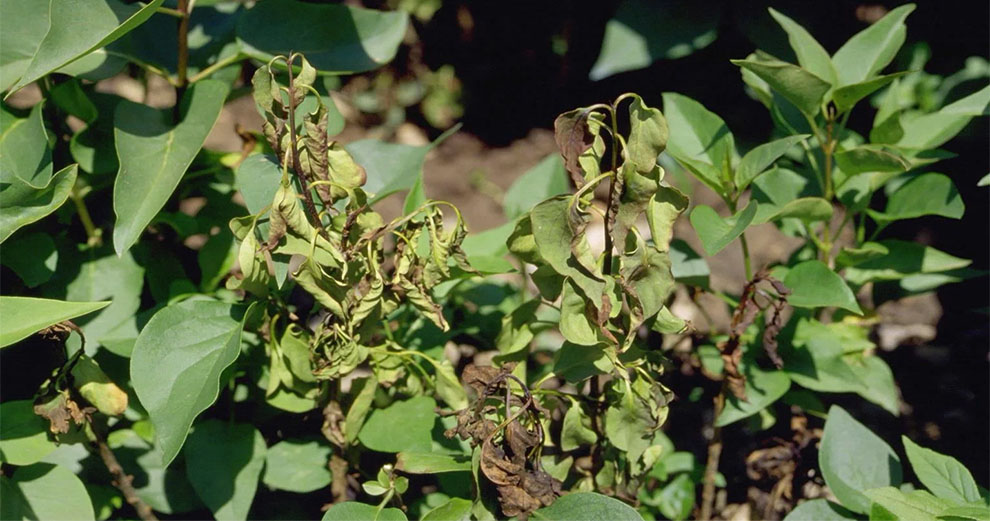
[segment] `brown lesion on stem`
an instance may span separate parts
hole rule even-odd
[[[94,435],[96,448],[107,469],[113,477],[112,483],[122,492],[127,503],[133,507],[141,519],[145,521],[158,521],[150,506],[139,497],[132,484],[133,476],[127,474],[116,458],[116,457],[99,428],[91,423],[92,431]]]
[[[292,168],[296,172],[303,195],[304,203],[309,218],[318,231],[325,239],[329,240],[329,236],[323,226],[315,207],[307,179],[301,167],[298,151],[298,145],[295,121],[295,111],[296,107],[293,65],[298,54],[291,52],[286,62],[288,74],[288,90],[289,108],[288,112]]]

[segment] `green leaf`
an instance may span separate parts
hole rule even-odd
[[[658,508],[663,515],[672,520],[679,521],[684,520],[689,518],[695,502],[696,493],[695,488],[695,484],[690,475],[685,474],[681,474],[662,487],[657,498],[659,502]]]
[[[183,451],[189,480],[197,494],[218,520],[246,520],[253,501],[266,456],[266,446],[263,436],[251,424],[237,424],[216,420],[209,420],[198,423],[191,433]]]
[[[455,497],[450,499],[445,503],[431,510],[424,515],[422,521],[469,521],[471,517],[472,501],[465,499]]]
[[[808,177],[792,170],[778,167],[772,169],[761,175],[752,182],[752,199],[759,203],[757,214],[752,221],[756,223],[763,223],[778,218],[793,210],[805,210],[812,209],[820,211],[828,211],[820,203],[794,202],[805,200],[812,200],[821,194]]]
[[[909,73],[906,71],[881,76],[861,82],[843,86],[833,91],[831,97],[836,106],[837,114],[843,114],[853,108],[857,102],[890,83],[895,79]]]
[[[410,474],[428,474],[469,471],[471,470],[471,456],[467,454],[445,454],[430,452],[412,452],[404,451],[397,455],[395,469]]]
[[[187,75],[191,77],[211,65],[238,55],[240,50],[235,40],[235,26],[244,10],[221,2],[207,2],[198,1],[190,12],[187,46]],[[176,77],[178,66],[176,19],[171,16],[155,16],[111,46],[112,52],[124,56],[132,62],[151,65]],[[222,70],[237,72],[241,65],[236,62]],[[211,76],[218,80],[217,70]]]
[[[657,109],[647,106],[639,95],[631,95],[633,100],[629,107],[630,123],[630,131],[624,152],[627,158],[632,161],[638,171],[642,173],[649,173],[654,169],[659,155],[665,149],[669,134],[668,125],[662,113]]]
[[[861,514],[869,512],[870,500],[861,492],[873,488],[900,484],[902,476],[901,465],[896,453],[886,443],[857,421],[839,406],[833,405],[829,410],[819,454],[819,464],[827,485],[846,508]]]
[[[835,85],[837,81],[837,75],[829,54],[813,36],[803,27],[790,18],[769,7],[769,13],[784,30],[787,34],[790,45],[798,59],[798,63],[805,69],[831,85]]]
[[[647,0],[627,0],[619,3],[614,17],[607,22],[598,57],[589,74],[590,79],[597,81],[622,72],[644,68],[659,59],[676,59],[687,56],[710,45],[716,38],[720,6],[702,6],[694,2],[683,0],[664,2],[651,2]]]
[[[271,205],[279,186],[282,175],[281,168],[276,158],[270,155],[256,154],[248,157],[240,164],[235,173],[235,184],[238,190],[242,195],[249,214],[254,215],[259,213],[267,206]]]
[[[940,520],[948,520],[959,521],[956,518],[970,519],[976,521],[984,521],[990,518],[990,507],[982,499],[980,502],[972,503],[966,505],[950,507],[942,511],[938,516]]]
[[[851,284],[860,285],[870,281],[889,280],[898,280],[913,274],[942,272],[966,267],[971,264],[970,260],[953,256],[931,247],[919,243],[892,239],[879,241],[879,245],[887,249],[887,255],[866,261],[854,267],[846,268],[845,277]]]
[[[888,248],[880,243],[868,241],[855,248],[843,247],[840,251],[836,259],[837,264],[841,267],[846,267],[855,266],[871,260],[886,256],[889,252]]]
[[[730,60],[735,64],[752,72],[762,79],[774,90],[797,107],[803,113],[812,117],[819,113],[824,95],[832,87],[829,83],[808,71],[795,65],[774,59]]]
[[[47,463],[36,463],[32,465],[17,468],[10,476],[0,476],[0,493],[3,497],[3,501],[0,505],[0,518],[12,520],[30,519],[58,520],[62,519],[85,520],[94,520],[95,516],[90,498],[85,487],[78,477],[63,467]]]
[[[454,410],[465,409],[468,405],[468,401],[466,393],[455,373],[454,369],[449,360],[445,359],[438,365],[434,366],[436,373],[436,394],[440,398],[449,406]]]
[[[774,403],[787,392],[792,382],[785,371],[764,371],[753,363],[749,363],[744,366],[743,373],[746,379],[745,390],[747,401],[743,401],[731,394],[727,398],[724,409],[715,422],[715,426],[724,426],[755,414]]]
[[[906,33],[904,20],[915,8],[914,4],[906,4],[890,11],[881,19],[852,37],[834,54],[832,60],[839,79],[836,88],[860,83],[872,78],[891,62],[904,42]]]
[[[0,347],[5,347],[21,340],[51,325],[78,317],[106,307],[111,302],[74,302],[26,297],[0,296],[0,314],[4,317],[0,324]]]
[[[630,506],[616,499],[591,492],[573,492],[558,498],[551,506],[542,508],[532,512],[532,517],[537,520],[566,521],[580,519],[584,521],[642,521],[642,517]]]
[[[169,199],[216,122],[228,92],[228,85],[216,80],[203,80],[192,85],[182,100],[180,108],[180,123],[172,125],[172,111],[163,111],[128,101],[123,101],[118,105],[114,119],[115,144],[120,166],[114,186],[113,204],[116,217],[113,240],[115,249],[120,256],[135,243],[145,228]]]
[[[335,4],[315,4],[289,0],[266,0],[255,5],[241,16],[237,26],[237,36],[244,53],[265,63],[276,55],[287,55],[294,50],[304,52],[308,61],[321,72],[342,74],[367,71],[378,68],[392,60],[406,32],[409,16],[403,11],[386,12]],[[313,25],[312,20],[320,20],[319,24]],[[278,20],[279,24],[272,24],[272,20]],[[301,32],[300,27],[309,27]]]
[[[583,346],[593,346],[599,342],[597,331],[597,326],[592,323],[587,316],[585,299],[580,293],[572,279],[567,279],[563,286],[560,305],[561,307],[559,329],[564,338],[571,343]]]
[[[19,78],[10,90],[12,92],[73,61],[119,38],[149,18],[161,4],[163,0],[154,0],[143,6],[125,4],[117,0],[80,0],[70,5],[59,5],[55,8],[55,0],[33,2],[31,13],[21,12],[26,18],[39,17],[47,21],[45,30],[38,33],[22,32],[36,28],[35,24],[41,25],[40,21],[24,26],[18,24],[12,39],[20,39],[26,42],[43,35],[31,56],[30,61],[19,74]],[[25,43],[16,47],[25,48],[30,45]],[[7,85],[7,77],[2,84]],[[4,44],[8,43],[5,35]]]
[[[425,193],[422,174],[415,182],[414,184],[407,194],[403,206],[403,212],[406,214],[414,213],[427,199]]]
[[[580,405],[576,403],[572,403],[565,414],[561,430],[560,441],[560,448],[565,451],[569,451],[574,450],[583,445],[587,445],[594,444],[598,439],[596,432],[591,429],[591,419],[583,410]]]
[[[725,219],[721,218],[712,207],[704,205],[699,205],[691,212],[690,221],[702,242],[706,255],[714,256],[736,238],[741,235],[754,219],[759,205],[755,201],[751,201],[746,208],[732,216]]]
[[[893,144],[898,142],[904,136],[904,130],[901,124],[901,110],[898,93],[900,88],[898,79],[895,79],[883,95],[873,121],[873,126],[869,135],[871,143]]]
[[[314,492],[330,484],[332,477],[328,465],[332,450],[327,444],[314,440],[306,440],[286,439],[267,449],[265,471],[262,481],[270,488],[300,493]]]
[[[243,310],[230,304],[213,301],[184,301],[166,307],[155,314],[142,330],[135,344],[130,363],[131,382],[141,403],[148,412],[155,429],[156,448],[163,464],[167,466],[178,453],[196,416],[212,404],[218,396],[220,375],[239,355]]]
[[[910,119],[904,118],[902,124],[904,131],[902,136],[896,145],[907,148],[929,149],[938,147],[947,142],[964,128],[973,117],[985,115],[990,99],[990,85],[981,90],[944,107],[937,112],[921,115]]]
[[[49,423],[41,417],[35,414],[32,400],[19,400],[0,403],[0,461],[8,464],[21,466],[33,464],[41,460],[56,449],[56,444],[48,439]]]
[[[562,195],[544,201],[533,208],[530,214],[532,222],[532,234],[541,257],[560,275],[567,276],[598,309],[602,309],[602,301],[606,286],[603,278],[600,274],[595,260],[590,252],[590,248],[584,235],[577,235],[570,222],[570,196]]]
[[[394,402],[386,408],[373,410],[361,429],[358,438],[364,446],[374,451],[395,453],[407,451],[418,452],[429,452],[432,445],[431,431],[437,417],[435,411],[436,403],[431,397],[418,396],[410,399]]]
[[[834,157],[837,165],[847,176],[851,176],[868,172],[902,172],[911,168],[910,163],[894,149],[879,145],[862,145],[837,152]]]
[[[917,445],[906,436],[902,436],[902,440],[909,461],[914,472],[925,487],[939,498],[955,502],[976,502],[981,500],[979,489],[969,470],[954,458]]]
[[[978,187],[989,186],[990,186],[990,174],[987,174],[980,179],[977,184]]]
[[[570,189],[570,181],[562,160],[560,154],[554,153],[544,158],[538,164],[516,179],[505,193],[503,200],[503,210],[507,218],[511,220],[527,212],[539,202],[556,195],[568,193]]]
[[[857,314],[863,313],[852,291],[842,278],[820,261],[813,260],[803,262],[791,268],[782,282],[793,291],[788,298],[788,303],[796,307],[814,308],[825,307],[839,307]]]
[[[890,369],[882,359],[870,353],[876,347],[863,336],[858,336],[860,331],[854,328],[852,336],[842,329],[842,324],[826,325],[811,319],[801,319],[798,323],[792,346],[784,345],[781,349],[781,356],[784,360],[784,368],[794,382],[808,389],[820,392],[853,392],[882,407],[892,414],[899,415],[898,393]]]
[[[9,182],[10,177],[15,177],[32,188],[43,189],[48,185],[53,173],[52,152],[43,118],[44,101],[36,104],[26,118],[17,119],[13,117],[7,119],[8,114],[4,113],[0,133],[0,178],[5,182]]]
[[[0,243],[6,240],[9,236],[22,227],[39,220],[58,209],[68,197],[76,181],[78,165],[72,164],[55,173],[46,187],[38,190],[15,176],[0,172]]]
[[[897,519],[917,521],[937,521],[939,514],[953,505],[949,502],[938,498],[925,491],[919,490],[904,492],[894,487],[885,486],[863,491],[865,496],[891,514]],[[873,512],[870,519],[874,517]]]
[[[393,193],[412,189],[422,174],[423,163],[428,152],[432,149],[433,145],[416,146],[386,143],[372,138],[353,142],[345,146],[356,162],[366,170],[367,180],[362,189],[374,196],[369,197],[369,203],[374,203]]]
[[[663,96],[663,109],[670,131],[667,147],[667,152],[713,190],[720,193],[724,193],[723,179],[731,170],[736,154],[733,135],[720,117],[709,111],[695,100],[676,93],[666,92]]]
[[[5,91],[18,80],[30,63],[37,50],[41,40],[48,30],[50,22],[49,3],[33,0],[13,0],[0,3],[0,91]]]
[[[858,519],[855,514],[842,506],[836,503],[823,499],[813,499],[801,503],[788,514],[783,521],[854,521]]]
[[[686,242],[680,239],[676,239],[671,242],[669,254],[671,262],[671,271],[676,281],[689,285],[697,286],[703,288],[709,288],[710,269],[706,260],[695,252]]]
[[[596,375],[605,374],[612,371],[614,367],[602,347],[578,345],[565,341],[554,356],[553,369],[554,374],[563,378],[570,383],[577,383]]]
[[[128,474],[141,476],[147,478],[133,483],[139,497],[156,511],[169,514],[183,513],[204,508],[188,480],[185,471],[183,457],[167,469],[162,463],[159,456],[151,445],[141,436],[150,437],[148,433],[140,435],[131,429],[117,429],[108,435],[108,444],[114,451],[121,465]]]
[[[771,165],[791,148],[810,136],[806,134],[799,134],[772,141],[758,146],[743,156],[735,172],[735,182],[737,190],[742,191],[757,177],[768,169]]]
[[[885,224],[893,221],[915,218],[928,215],[936,215],[960,220],[965,211],[965,206],[955,185],[949,177],[939,173],[927,173],[916,177],[904,184],[888,198],[887,205],[883,213],[868,210],[869,215],[879,223]]]
[[[77,262],[80,266],[77,277],[65,287],[65,299],[75,301],[88,301],[109,300],[113,302],[98,314],[76,321],[83,329],[88,341],[102,344],[104,337],[132,318],[140,307],[145,271],[135,260],[130,253],[118,257],[111,254],[103,257],[91,258],[96,255],[90,252],[90,259],[83,253],[76,259],[67,258],[65,262]]]
[[[385,508],[381,510],[374,506],[352,501],[334,504],[322,517],[322,521],[406,521],[406,516],[401,510],[394,508]]]

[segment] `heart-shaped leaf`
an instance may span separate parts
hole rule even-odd
[[[115,144],[120,164],[119,170],[114,186],[113,201],[116,218],[113,236],[115,250],[120,256],[135,243],[145,228],[169,199],[206,139],[218,118],[228,91],[227,85],[217,80],[203,80],[192,85],[181,102],[179,124],[172,125],[172,111],[161,111],[144,105],[126,101],[120,102],[115,113],[114,123]]]
[[[642,517],[630,506],[616,499],[591,492],[574,492],[559,498],[550,506],[542,508],[532,512],[532,518],[539,520],[560,521],[579,519],[589,521],[641,521]]]
[[[562,160],[560,154],[554,153],[549,155],[514,181],[510,187],[505,193],[503,200],[503,211],[508,219],[514,219],[526,212],[538,203],[550,197],[570,192],[570,181]]]
[[[130,370],[132,384],[141,403],[148,412],[155,429],[156,448],[165,466],[172,461],[182,446],[195,417],[213,403],[218,396],[220,374],[238,357],[244,309],[226,303],[211,301],[184,301],[164,308],[155,314],[142,330],[137,340],[131,357]]]
[[[723,173],[728,173],[736,159],[734,137],[723,120],[693,99],[676,93],[666,92],[663,96],[663,108],[669,129],[669,135],[666,151],[694,174],[703,182],[717,192],[724,193]]]

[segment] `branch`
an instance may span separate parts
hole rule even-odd
[[[288,79],[289,105],[288,112],[292,166],[298,179],[303,193],[305,206],[310,219],[320,235],[329,240],[328,235],[316,210],[307,180],[301,166],[298,154],[298,146],[295,122],[295,91],[293,69],[293,64],[296,54],[291,52],[287,60]]]
[[[91,424],[100,456],[108,470],[113,477],[113,483],[124,495],[126,502],[134,507],[139,517],[144,521],[159,521],[148,504],[143,502],[132,485],[133,476],[127,474],[119,463],[102,434],[96,426]]]

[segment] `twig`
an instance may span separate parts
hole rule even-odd
[[[290,141],[292,165],[300,184],[301,189],[303,193],[305,206],[310,219],[320,234],[320,235],[329,240],[328,234],[324,228],[315,207],[307,180],[301,166],[297,150],[298,146],[295,122],[295,93],[293,69],[293,64],[296,54],[291,52],[287,60],[289,103],[289,108],[288,112],[289,122]]]
[[[177,57],[176,101],[173,110],[173,116],[176,123],[180,121],[180,112],[181,102],[188,85],[187,77],[188,61],[188,33],[190,14],[190,0],[178,0],[177,10],[181,15],[178,21],[177,39],[178,43]]]
[[[713,506],[715,498],[715,480],[718,469],[720,457],[722,450],[721,428],[715,424],[724,407],[726,387],[723,383],[722,388],[714,400],[713,433],[708,448],[708,455],[703,482],[702,502],[699,517],[699,521],[707,521],[711,519]]]
[[[157,521],[158,519],[154,514],[150,506],[145,503],[138,495],[132,484],[133,476],[127,474],[119,463],[102,434],[96,426],[92,426],[100,456],[108,470],[113,477],[113,483],[123,494],[128,504],[132,505],[141,519],[145,521]]]

